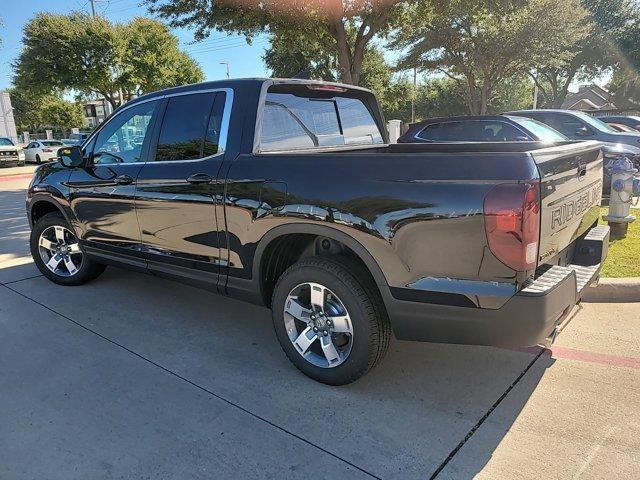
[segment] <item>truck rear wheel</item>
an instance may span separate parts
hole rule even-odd
[[[292,363],[307,376],[325,384],[340,385],[351,383],[365,374],[381,360],[387,351],[391,335],[391,330],[382,301],[374,285],[364,280],[365,276],[356,274],[354,269],[344,267],[350,263],[334,257],[311,257],[294,264],[281,276],[275,288],[272,301],[272,314],[275,333],[282,348]]]

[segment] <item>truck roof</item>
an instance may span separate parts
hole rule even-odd
[[[354,85],[340,83],[306,79],[284,78],[275,78],[257,77],[255,78],[245,78],[211,81],[185,85],[161,90],[143,95],[128,102],[127,105],[135,104],[140,101],[175,93],[181,93],[206,89],[232,88],[240,86],[253,86],[259,90],[265,83],[274,84],[313,85],[321,85],[341,87],[346,89],[372,93],[369,89]]]

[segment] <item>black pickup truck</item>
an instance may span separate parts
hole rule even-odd
[[[58,162],[38,167],[28,191],[27,210],[31,228],[31,250],[36,265],[47,278],[62,285],[80,285],[98,276],[109,263],[174,279],[272,308],[275,333],[288,358],[305,374],[327,384],[344,384],[359,378],[383,358],[393,332],[398,339],[501,346],[528,346],[551,340],[588,285],[596,280],[607,251],[608,228],[597,226],[602,183],[602,155],[596,142],[427,144],[389,144],[376,97],[368,90],[344,85],[297,80],[246,79],[185,86],[143,96],[122,106],[81,145],[60,149]]]

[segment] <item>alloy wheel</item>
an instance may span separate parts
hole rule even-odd
[[[38,241],[40,257],[47,268],[56,275],[63,277],[70,277],[76,274],[81,268],[83,259],[83,255],[76,237],[70,230],[62,226],[54,225],[43,230]]]
[[[353,327],[348,311],[340,299],[330,290],[321,284],[308,282],[298,285],[291,290],[285,302],[284,311],[285,328],[289,339],[298,353],[308,362],[318,367],[325,368],[333,368],[341,364],[349,357],[353,344]]]

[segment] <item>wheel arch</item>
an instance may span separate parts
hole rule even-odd
[[[74,225],[70,218],[68,213],[64,207],[52,199],[50,195],[39,195],[35,194],[29,201],[28,216],[30,226],[33,227],[39,218],[51,212],[58,212],[62,215],[73,230],[75,230]]]
[[[254,255],[252,270],[252,276],[258,289],[260,298],[265,298],[265,286],[263,280],[264,254],[277,242],[285,237],[293,235],[302,235],[326,238],[338,242],[346,247],[352,252],[368,271],[384,299],[389,287],[381,268],[368,250],[358,241],[346,233],[337,229],[323,225],[303,223],[295,223],[276,227],[265,234],[259,242]]]

